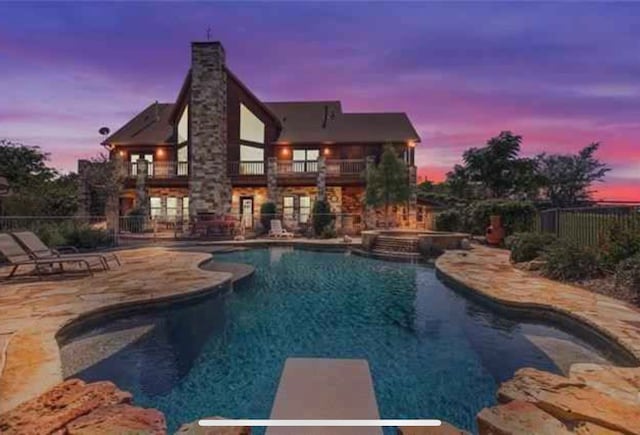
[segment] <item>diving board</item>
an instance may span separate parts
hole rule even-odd
[[[271,413],[270,419],[274,420],[295,419],[368,420],[380,418],[368,362],[361,359],[327,359],[305,358],[288,358],[285,363]],[[266,435],[333,435],[351,434],[358,435],[382,435],[382,429],[377,427],[267,427]]]

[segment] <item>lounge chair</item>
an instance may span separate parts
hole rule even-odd
[[[79,258],[67,258],[59,257],[44,259],[32,258],[28,252],[22,248],[14,238],[8,234],[4,233],[0,233],[0,252],[8,261],[13,267],[6,279],[13,277],[19,266],[28,265],[34,266],[37,275],[41,280],[43,266],[53,267],[57,265],[61,271],[65,271],[63,265],[67,263],[82,265],[86,267],[86,271],[93,276],[93,272],[87,259]]]
[[[289,232],[282,227],[282,222],[279,220],[271,220],[270,224],[271,228],[269,232],[269,236],[272,237],[278,238],[283,237],[288,237],[290,238],[294,236],[293,233]]]
[[[32,232],[26,231],[22,232],[13,232],[12,236],[28,251],[32,258],[42,259],[63,258],[78,258],[82,259],[93,258],[98,258],[103,266],[104,270],[110,270],[109,261],[115,261],[119,266],[121,263],[117,256],[112,253],[79,253],[76,247],[70,246],[54,249],[52,249],[45,245],[37,235]],[[68,254],[62,253],[63,250],[70,250],[74,253]]]

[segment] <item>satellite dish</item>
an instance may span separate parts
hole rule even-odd
[[[109,134],[110,133],[110,129],[107,127],[101,127],[99,130],[99,134],[105,136]]]

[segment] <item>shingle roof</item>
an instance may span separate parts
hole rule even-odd
[[[174,104],[170,103],[156,103],[151,104],[122,127],[106,139],[103,144],[129,145],[148,144],[162,144],[173,143],[173,128],[169,120],[172,112]]]
[[[343,113],[340,101],[317,101],[313,102],[271,102],[265,103],[280,119],[283,128],[277,142],[298,143],[390,142],[420,141],[419,137],[405,113]]]

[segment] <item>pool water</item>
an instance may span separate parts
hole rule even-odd
[[[243,251],[215,256],[215,261],[248,263],[256,267],[255,275],[226,296],[212,297],[203,302],[117,319],[87,331],[61,349],[66,377],[76,376],[88,381],[110,379],[123,389],[131,391],[138,405],[157,408],[165,413],[171,432],[182,423],[210,416],[224,416],[230,418],[268,418],[285,360],[290,357],[364,358],[369,361],[381,418],[441,418],[461,428],[476,431],[475,416],[482,408],[496,403],[495,394],[499,383],[511,377],[518,368],[529,366],[560,373],[573,362],[604,362],[604,357],[580,339],[543,324],[518,322],[499,316],[443,285],[429,266],[394,263],[364,258],[343,253],[324,253],[278,248]]]

